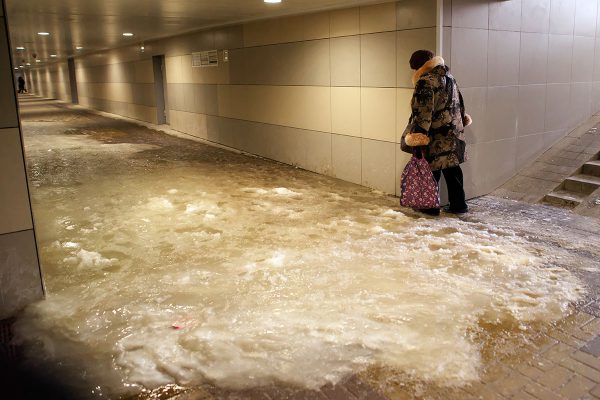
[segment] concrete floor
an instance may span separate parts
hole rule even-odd
[[[403,372],[377,366],[348,377],[335,386],[327,385],[318,390],[305,390],[282,384],[243,390],[228,390],[209,384],[193,387],[166,386],[140,394],[136,399],[272,399],[349,399],[587,399],[600,398],[600,283],[600,220],[575,214],[567,210],[506,199],[492,195],[469,201],[470,213],[460,217],[444,215],[440,218],[457,219],[473,224],[491,224],[501,230],[507,228],[540,249],[550,247],[557,254],[556,265],[567,269],[583,281],[588,290],[584,299],[569,307],[569,315],[561,321],[549,324],[535,324],[524,331],[514,326],[487,326],[476,334],[481,350],[483,364],[479,379],[466,385],[447,387],[413,379]],[[67,107],[59,103],[31,97],[21,97],[21,115],[26,146],[30,130],[45,123],[55,124],[66,131],[81,123],[109,124],[124,137],[135,131],[135,140],[143,140],[143,136],[153,132],[145,128],[122,121],[118,123],[103,116]],[[333,189],[338,185],[345,188],[349,184],[323,177]],[[416,219],[422,217],[408,209],[401,211]],[[384,201],[391,205],[398,201],[390,196]],[[32,175],[30,164],[30,180],[38,179]]]

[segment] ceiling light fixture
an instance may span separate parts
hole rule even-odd
[[[51,34],[47,32],[46,32],[38,32],[38,35],[43,36],[47,36]]]
[[[37,64],[38,63],[42,61],[41,60],[35,60]]]
[[[265,3],[281,3],[281,0],[264,0]]]
[[[51,54],[50,57],[55,58],[58,56],[55,54]]]
[[[14,70],[18,70],[19,68],[18,67],[14,67]]]
[[[31,66],[31,63],[26,63],[27,66]]]
[[[84,48],[81,46],[76,46],[76,50],[81,50]]]
[[[25,50],[25,47],[19,46],[15,48],[17,49],[15,50]]]
[[[128,32],[124,32],[126,33],[121,34],[126,37],[130,37],[134,35],[135,34]]]

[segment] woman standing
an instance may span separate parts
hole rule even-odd
[[[435,178],[438,183],[443,173],[447,184],[449,204],[444,211],[459,214],[465,213],[469,210],[465,200],[465,194],[463,186],[463,176],[460,164],[466,160],[464,135],[464,127],[472,123],[469,115],[465,114],[464,103],[455,79],[450,73],[442,57],[436,57],[430,50],[418,50],[411,55],[410,66],[414,71],[413,80],[415,87],[411,103],[412,111],[408,126],[403,136],[401,146],[404,151],[412,153],[415,146],[421,146]],[[432,209],[418,210],[431,215],[439,215],[440,209]]]

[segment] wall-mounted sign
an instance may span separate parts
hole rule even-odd
[[[208,51],[196,52],[192,53],[192,67],[203,67],[218,66],[218,55],[217,50],[212,50]]]

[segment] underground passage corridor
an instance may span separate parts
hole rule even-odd
[[[433,219],[399,207],[397,197],[262,158],[240,154],[34,96],[20,97],[20,113],[41,265],[47,293],[46,299],[27,307],[14,323],[14,338],[27,365],[49,376],[75,398],[148,399],[363,399],[578,398],[593,391],[599,373],[594,340],[600,325],[600,313],[593,302],[600,292],[600,250],[597,245],[598,220],[575,215],[564,209],[513,202],[490,196],[469,201],[471,212],[461,218],[448,213]],[[558,379],[567,384],[552,393]]]
[[[600,400],[600,0],[0,0],[0,399],[31,400]],[[417,162],[444,175],[438,193],[429,173],[429,214],[400,206],[407,196],[403,170]],[[428,140],[426,160],[414,160],[406,140]]]

